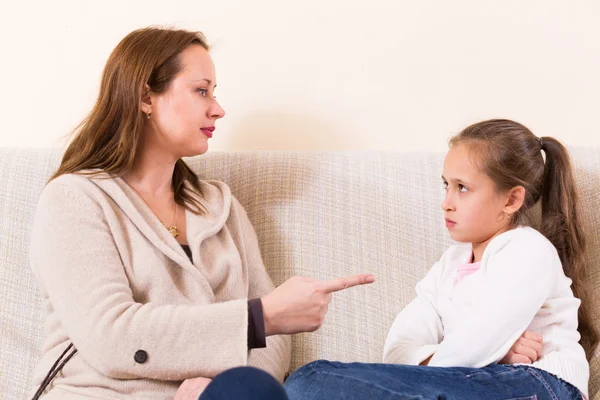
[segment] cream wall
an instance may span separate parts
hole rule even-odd
[[[510,117],[526,124],[539,135],[553,135],[571,145],[600,145],[598,110],[600,106],[600,7],[599,1],[477,1],[321,0],[285,1],[280,0],[144,1],[104,0],[2,1],[0,11],[1,146],[62,146],[62,137],[82,119],[95,100],[101,70],[111,50],[129,31],[152,24],[170,25],[203,31],[213,45],[219,85],[217,94],[228,115],[218,123],[211,149],[377,149],[396,150],[445,149],[447,138],[469,123],[492,117]]]

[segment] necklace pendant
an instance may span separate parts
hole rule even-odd
[[[167,229],[171,235],[175,238],[179,236],[179,233],[176,226],[169,226],[171,227],[167,227]]]

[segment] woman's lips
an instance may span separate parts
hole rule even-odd
[[[212,127],[201,128],[201,130],[208,138],[212,138],[215,128],[214,126]]]

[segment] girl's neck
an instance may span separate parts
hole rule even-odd
[[[473,257],[471,262],[475,263],[476,262],[481,262],[484,252],[488,245],[494,238],[507,231],[511,228],[507,227],[501,229],[494,234],[488,239],[482,242],[472,242],[472,247]]]

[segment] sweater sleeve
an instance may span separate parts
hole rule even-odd
[[[487,261],[487,266],[480,291],[482,295],[478,300],[477,305],[456,328],[446,333],[430,362],[429,366],[440,366],[483,367],[500,360],[527,328],[551,292],[560,260],[554,248],[542,236],[529,240],[523,240],[522,236],[514,235],[511,240],[490,256]]]
[[[442,265],[438,261],[428,273],[416,286],[417,297],[404,308],[396,318],[388,334],[384,347],[383,363],[418,365],[433,354],[442,338],[443,329],[441,319],[434,306],[437,292],[437,285],[441,272]]]
[[[248,349],[265,348],[266,346],[266,338],[265,333],[264,318],[261,299],[259,297],[248,301]]]
[[[181,380],[198,376],[213,377],[224,370],[247,364],[247,324],[248,312],[247,298],[207,305],[161,305],[150,302],[141,304],[135,300],[115,242],[127,237],[113,237],[101,205],[83,189],[54,181],[46,186],[39,201],[32,229],[30,258],[32,267],[37,276],[51,312],[55,313],[62,329],[78,350],[77,356],[104,375],[116,379],[150,378],[160,380]]]
[[[236,230],[239,237],[242,258],[248,272],[249,290],[249,298],[259,298],[271,292],[275,287],[263,264],[258,241],[255,231],[245,211],[239,202],[232,195],[232,210],[237,218],[237,229],[232,231],[232,235]],[[291,338],[287,335],[274,335],[266,338],[266,348],[260,348],[249,350],[248,365],[262,369],[268,372],[282,383],[285,375],[289,368],[291,357]]]

